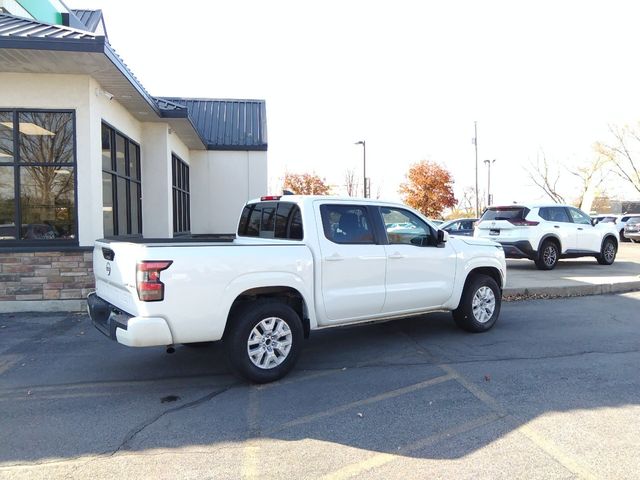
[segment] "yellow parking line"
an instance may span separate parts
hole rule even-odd
[[[329,370],[316,371],[298,376],[292,377],[288,377],[282,380],[257,386],[258,390],[266,390],[278,387],[289,385],[308,380],[336,374],[346,371],[369,366],[374,366],[380,363],[380,358],[357,363],[354,365],[349,367],[328,369]],[[404,352],[399,354],[387,357],[385,357],[385,361],[389,362],[403,358],[407,356],[407,352]]]
[[[550,440],[546,438],[529,425],[526,425],[524,421],[509,413],[498,403],[498,401],[469,381],[455,369],[449,365],[438,365],[447,373],[455,377],[456,381],[466,389],[490,409],[502,417],[506,419],[513,431],[519,432],[553,459],[580,478],[587,479],[595,479],[598,477],[577,459],[567,452],[564,451]]]
[[[314,421],[323,418],[332,416],[352,409],[358,407],[371,404],[393,398],[451,380],[455,377],[448,374],[431,379],[371,397],[332,408],[325,411],[301,417],[283,424],[277,428],[265,432],[265,434],[271,434],[285,429]]]
[[[6,372],[17,363],[22,357],[18,355],[2,355],[0,358],[0,376]]]
[[[386,464],[399,459],[408,454],[438,443],[449,438],[475,429],[495,421],[501,418],[498,414],[492,413],[471,421],[464,423],[443,431],[437,434],[421,439],[398,450],[398,452],[393,454],[387,453],[380,453],[363,461],[348,465],[326,475],[320,478],[323,480],[336,480],[347,479],[372,469],[380,467]]]

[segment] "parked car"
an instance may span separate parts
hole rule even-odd
[[[128,346],[164,346],[221,340],[234,370],[253,382],[268,382],[282,377],[293,367],[300,352],[303,337],[316,329],[417,315],[433,311],[452,311],[455,322],[463,329],[473,332],[489,331],[498,318],[507,273],[503,247],[489,239],[455,238],[433,227],[419,213],[403,205],[370,200],[338,199],[325,197],[285,196],[267,197],[249,202],[242,211],[235,240],[226,242],[134,241],[97,240],[93,254],[96,292],[88,296],[89,313],[96,327],[111,339]]]
[[[628,241],[625,235],[625,227],[629,220],[633,218],[640,218],[640,213],[636,213],[634,214],[626,214],[618,216],[615,223],[616,228],[619,233],[620,241]]]
[[[615,223],[617,218],[617,216],[613,215],[600,215],[596,216],[591,216],[594,221],[594,225],[597,223]]]
[[[461,218],[463,219],[450,220],[445,222],[441,224],[438,228],[447,232],[451,235],[473,236],[475,222],[479,219],[475,218]]]
[[[488,208],[477,223],[474,236],[478,238],[490,238],[502,244],[507,258],[526,258],[534,261],[537,267],[542,270],[552,270],[560,258],[572,258],[586,256],[594,256],[600,265],[610,265],[615,261],[618,245],[618,233],[613,223],[594,223],[588,215],[577,208],[567,205],[544,204],[540,205],[519,205],[497,206]]]
[[[634,217],[629,219],[625,226],[624,231],[624,237],[634,242],[640,242],[640,217]]]

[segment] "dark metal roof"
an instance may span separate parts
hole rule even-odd
[[[83,24],[87,31],[94,33],[102,34],[106,36],[106,29],[103,18],[102,10],[96,10],[74,9],[69,11],[74,14],[77,18]]]
[[[0,13],[0,36],[12,38],[32,38],[56,40],[79,40],[84,39],[95,40],[100,36],[85,31],[65,26],[48,24],[28,19]]]
[[[186,118],[193,127],[208,150],[267,150],[266,109],[264,100],[239,100],[172,98],[154,98],[145,89],[124,62],[113,49],[104,35],[66,26],[48,24],[28,19],[0,13],[0,49],[18,49],[48,51],[103,53],[137,91],[159,117],[171,119]],[[76,25],[81,24],[89,30],[94,27],[100,32],[99,24],[104,25],[101,11],[75,10],[70,13],[70,23]]]
[[[266,106],[264,100],[199,99],[181,98],[159,98],[156,100],[186,107],[188,111],[188,115],[202,138],[208,150],[254,150],[267,151]]]

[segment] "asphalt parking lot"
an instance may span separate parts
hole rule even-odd
[[[172,356],[161,349],[131,349],[111,342],[93,329],[85,314],[0,314],[0,478],[76,478],[359,478],[364,479],[477,478],[637,478],[640,465],[637,443],[640,433],[640,336],[639,293],[505,303],[498,325],[489,333],[473,335],[457,330],[447,313],[387,323],[317,332],[307,343],[298,367],[284,381],[262,386],[247,385],[229,374],[218,344],[196,349],[180,346]]]

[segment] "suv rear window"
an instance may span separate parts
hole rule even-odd
[[[627,224],[627,225],[631,225],[640,224],[640,217],[634,217],[630,219],[629,220]]]
[[[302,219],[299,207],[293,203],[283,202],[264,202],[245,206],[241,215],[237,234],[242,236],[296,240],[303,240],[303,232]]]
[[[513,207],[508,206],[504,207],[492,207],[486,210],[479,221],[494,220],[501,220],[524,219],[530,210],[525,207]]]

